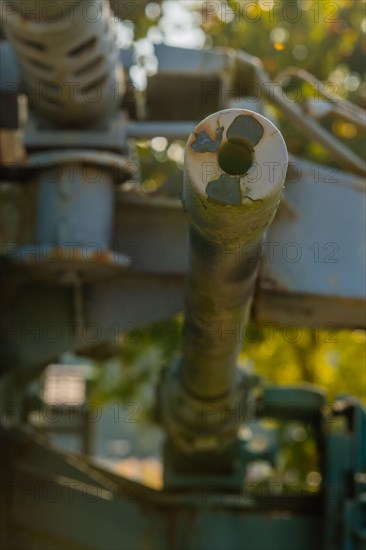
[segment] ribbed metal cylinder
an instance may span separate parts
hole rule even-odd
[[[31,106],[49,122],[54,123],[60,127],[87,126],[109,115],[118,108],[123,90],[123,72],[119,62],[119,54],[115,38],[115,29],[108,2],[103,0],[79,1],[65,1],[32,0],[28,1],[6,0],[2,4],[1,14],[7,36],[15,52],[24,77],[27,92]]]

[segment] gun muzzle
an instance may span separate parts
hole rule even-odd
[[[183,204],[190,220],[190,263],[187,277],[185,315],[182,356],[181,361],[173,368],[168,370],[163,402],[163,417],[169,435],[178,446],[188,451],[221,446],[233,439],[242,420],[241,415],[233,412],[238,409],[238,403],[244,403],[249,386],[236,363],[250,314],[264,233],[272,221],[278,207],[287,169],[287,149],[281,133],[269,120],[258,114],[244,109],[229,109],[211,115],[201,122],[190,135],[186,147]]]

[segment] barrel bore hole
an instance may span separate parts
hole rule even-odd
[[[218,163],[222,170],[231,175],[244,175],[250,168],[253,162],[253,154],[249,146],[241,142],[225,142],[220,148],[218,154]]]

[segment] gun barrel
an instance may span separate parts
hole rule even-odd
[[[281,134],[271,122],[259,114],[243,109],[229,109],[211,115],[201,122],[189,136],[185,153],[185,170],[183,192],[183,204],[190,220],[190,263],[187,276],[182,358],[167,374],[162,386],[162,402],[163,420],[170,438],[176,447],[188,453],[212,449],[223,449],[235,439],[240,417],[231,413],[236,406],[246,400],[250,384],[237,367],[237,358],[241,348],[244,331],[249,319],[261,252],[261,245],[265,231],[273,219],[279,203],[287,168],[287,149]],[[223,418],[222,411],[231,412]]]
[[[241,346],[243,333],[248,322],[261,252],[261,243],[265,231],[273,219],[279,203],[287,168],[287,149],[281,134],[271,122],[259,114],[239,109],[231,109],[211,115],[201,122],[191,134],[186,146],[183,201],[190,220],[190,261],[186,292],[186,312],[183,340],[182,377],[185,385],[190,392],[204,398],[215,398],[227,394],[235,381],[236,360]]]

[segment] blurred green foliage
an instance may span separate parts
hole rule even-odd
[[[339,330],[334,326],[327,330],[307,329],[294,325],[290,328],[267,325],[255,325],[251,323],[243,341],[243,348],[239,358],[239,366],[248,372],[256,372],[267,382],[282,385],[300,384],[304,382],[314,384],[325,389],[329,403],[338,395],[347,394],[357,396],[366,406],[366,332],[362,330]],[[124,400],[132,397],[143,405],[146,418],[151,418],[155,404],[155,389],[162,369],[170,364],[179,353],[183,315],[179,314],[171,319],[143,328],[139,328],[128,334],[121,337],[119,364],[118,372],[110,376],[107,369],[101,369],[95,389],[98,399],[105,401],[117,398]]]
[[[203,2],[203,9],[202,27],[207,34],[209,44],[243,50],[261,59],[270,77],[274,80],[278,73],[289,67],[294,66],[304,69],[326,84],[327,89],[332,97],[339,96],[366,109],[365,55],[366,51],[365,35],[366,29],[365,11],[366,6],[364,1],[356,0],[316,1],[308,0],[289,1],[283,0],[266,0],[255,2],[228,0],[225,8],[225,3]],[[283,117],[279,116],[281,125],[289,150],[294,154],[325,162],[332,160],[319,144],[304,139]],[[353,124],[332,120],[325,120],[325,126],[360,155],[364,155],[364,136]],[[301,89],[300,99],[314,95],[314,90],[310,90],[308,85],[304,84]],[[291,78],[288,83],[289,88],[294,83]]]

